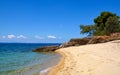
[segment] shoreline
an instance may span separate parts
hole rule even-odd
[[[48,75],[56,75],[56,74],[58,71],[59,70],[63,68],[64,66],[64,64],[66,56],[64,53],[59,51],[59,49],[54,52],[56,52],[60,54],[62,56],[60,60],[57,65],[53,66],[49,72],[48,71]]]
[[[61,54],[55,52],[53,53],[58,57],[53,57],[52,59],[45,63],[43,63],[45,64],[41,66],[43,66],[39,72],[34,75],[48,75],[48,74],[53,67],[58,64],[62,56],[61,55]],[[57,54],[58,55],[56,55],[56,54]]]
[[[53,67],[52,68],[48,74],[49,75],[120,75],[120,58],[117,57],[120,57],[120,42],[119,42],[120,40],[116,41],[108,42],[106,43],[94,44],[85,45],[74,47],[63,48],[56,50],[56,52],[62,55],[61,59],[59,63]]]

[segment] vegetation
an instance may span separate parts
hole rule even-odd
[[[120,32],[120,23],[119,19],[120,21],[120,17],[113,13],[109,12],[103,12],[99,15],[101,16],[98,16],[98,17],[94,19],[94,23],[96,24],[92,25],[80,25],[81,33],[83,34],[87,33],[89,36],[93,36],[106,35],[110,35],[112,33]]]

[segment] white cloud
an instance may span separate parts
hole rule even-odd
[[[13,34],[11,34],[4,36],[5,35],[1,36],[0,37],[2,39],[26,39],[27,37],[23,35],[19,35],[17,36]]]
[[[19,39],[21,38],[25,39],[28,38],[23,35],[20,35],[16,37]]]
[[[15,35],[11,34],[12,35],[8,35],[7,38],[11,39],[17,37]]]
[[[36,35],[35,38],[38,39],[45,39],[43,37]]]
[[[51,39],[56,39],[56,37],[52,35],[49,35],[48,38]]]

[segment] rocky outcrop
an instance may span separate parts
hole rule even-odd
[[[120,40],[120,33],[114,33],[109,36],[96,36],[87,38],[83,38],[71,39],[69,42],[65,43],[61,44],[63,45],[57,46],[49,46],[38,48],[35,50],[33,51],[38,52],[47,52],[54,51],[60,48],[63,48],[73,46],[78,46],[83,45],[90,44],[103,43],[115,40]]]
[[[87,44],[91,38],[78,38],[76,39],[71,39],[69,42],[65,43],[64,43],[60,46],[61,48],[73,46],[78,46]]]
[[[92,38],[80,38],[76,39],[72,39],[68,42],[71,43],[75,46],[82,45],[83,45],[87,44],[91,39]]]
[[[102,43],[108,42],[110,37],[108,36],[96,36],[94,37],[93,37],[89,40],[87,44],[91,44]]]
[[[120,40],[120,33],[114,33],[109,36],[104,35],[106,36],[95,36],[87,38],[83,38],[71,39],[68,43],[64,43],[60,46],[63,48],[64,47],[77,46],[83,45],[90,44],[103,43],[115,40]]]
[[[49,52],[54,51],[60,48],[58,47],[60,46],[44,46],[46,47],[41,47],[34,50],[34,52]]]

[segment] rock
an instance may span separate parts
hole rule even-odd
[[[120,33],[113,33],[109,36],[114,37],[120,37]]]
[[[61,48],[70,47],[71,46],[75,46],[84,45],[88,43],[88,41],[92,38],[79,38],[75,39],[72,39],[68,42],[67,43],[63,43],[60,47]]]
[[[96,36],[92,37],[90,41],[87,43],[90,44],[103,43],[115,40],[120,40],[120,33],[113,33],[109,36]]]
[[[106,36],[95,36],[88,38],[82,38],[72,39],[68,42],[61,44],[63,45],[57,46],[49,46],[38,48],[35,50],[33,51],[36,52],[47,52],[54,51],[60,48],[63,48],[73,46],[78,46],[83,45],[90,44],[103,43],[115,40],[120,40],[120,33],[114,33],[109,36],[104,35]]]
[[[75,46],[78,45],[76,46],[80,45],[84,45],[88,43],[90,39],[91,41],[91,38],[90,38],[80,38],[76,39],[72,39],[68,42],[71,44],[73,45],[71,46]]]
[[[120,38],[120,33],[114,33],[110,35],[111,38],[109,39],[114,40],[119,40]]]
[[[60,48],[70,47],[68,46],[70,45],[66,42],[64,43],[61,45],[60,44]]]
[[[83,45],[90,44],[103,43],[115,40],[120,40],[120,33],[114,33],[109,36],[103,35],[105,36],[95,36],[87,38],[82,38],[72,39],[67,43],[63,43],[61,47],[63,48],[64,47],[77,46]]]
[[[94,36],[96,37],[92,37],[91,40],[89,40],[88,44],[91,44],[102,43],[108,42],[110,37],[108,36]]]
[[[60,46],[46,46],[44,47],[38,48],[33,51],[36,52],[49,52],[54,51],[60,48],[58,47]]]

